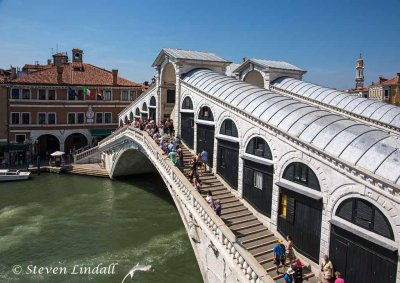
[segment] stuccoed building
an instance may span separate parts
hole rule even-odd
[[[214,173],[225,183],[236,196],[243,199],[249,209],[279,237],[293,236],[296,252],[301,258],[310,263],[314,273],[319,274],[322,256],[329,254],[336,268],[342,273],[347,282],[400,282],[398,259],[398,251],[400,243],[400,141],[400,108],[303,81],[304,70],[285,62],[255,59],[249,59],[232,71],[231,62],[212,53],[165,48],[160,52],[153,64],[157,71],[155,84],[142,97],[119,114],[121,124],[130,117],[155,117],[158,121],[170,116],[175,121],[177,130],[186,146],[199,153],[204,147],[209,152],[209,165]],[[265,264],[265,259],[260,255],[254,255],[261,264]]]
[[[82,49],[72,49],[72,61],[66,53],[58,53],[53,55],[53,60],[44,65],[25,65],[16,78],[10,78],[2,83],[2,87],[7,89],[9,100],[8,120],[9,124],[9,143],[14,146],[21,145],[21,151],[16,154],[11,153],[9,157],[11,164],[25,162],[27,152],[44,156],[57,150],[68,152],[72,149],[77,149],[94,143],[109,134],[118,127],[118,113],[138,97],[143,91],[144,85],[130,81],[118,76],[118,70],[109,71],[84,62]]]

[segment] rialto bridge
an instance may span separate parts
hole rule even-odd
[[[398,255],[400,236],[399,204],[400,200],[400,108],[302,81],[305,70],[284,62],[250,59],[238,66],[212,53],[163,48],[153,63],[157,79],[151,87],[119,115],[121,128],[99,144],[98,149],[110,177],[156,171],[162,176],[181,214],[189,235],[205,282],[269,282],[282,280],[271,267],[271,248],[277,239],[292,235],[296,254],[311,270],[309,282],[315,282],[323,255],[329,255],[336,269],[342,273],[347,282],[400,282]],[[161,120],[173,118],[176,134],[180,136],[185,146],[195,153],[205,148],[209,155],[209,164],[213,177],[224,186],[237,206],[223,205],[223,217],[216,216],[182,173],[163,157],[161,150],[148,135],[125,125],[136,118]],[[244,206],[248,215],[239,214],[241,224],[249,224],[241,230],[227,220],[232,220]],[[264,234],[253,228],[261,223],[265,229]]]

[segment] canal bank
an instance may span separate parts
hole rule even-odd
[[[150,175],[118,180],[73,175],[44,173],[39,176],[33,175],[31,181],[0,184],[0,282],[120,282],[132,266],[139,262],[143,264],[152,264],[156,272],[135,274],[135,282],[202,282],[202,278],[190,243],[180,217],[169,194],[160,178],[154,175]],[[115,274],[70,274],[75,266],[95,268],[98,264],[107,268],[115,262]],[[33,265],[38,267],[65,267],[67,274],[33,274],[28,272],[28,267]],[[20,275],[13,274],[12,267],[19,264],[23,270]]]

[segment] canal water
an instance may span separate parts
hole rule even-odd
[[[108,282],[121,282],[132,266],[138,264],[151,264],[154,268],[154,272],[136,272],[131,280],[129,276],[124,282],[203,282],[188,236],[173,201],[159,176],[150,175],[127,179],[115,180],[94,177],[60,174],[43,174],[39,176],[33,175],[32,180],[21,182],[0,183],[0,282]]]

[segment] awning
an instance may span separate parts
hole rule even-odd
[[[314,193],[313,189],[304,189],[300,187],[296,187],[286,183],[282,182],[276,182],[277,187],[278,186],[294,192],[304,195],[313,199],[318,200],[318,201],[322,199],[322,195],[321,193],[316,191]]]
[[[21,152],[26,151],[28,150],[28,146],[24,144],[11,144],[7,145],[4,145],[0,146],[0,153],[9,152]]]
[[[92,129],[94,130],[90,130],[91,135],[95,137],[96,136],[107,136],[111,134],[112,132],[112,130],[108,129]]]

